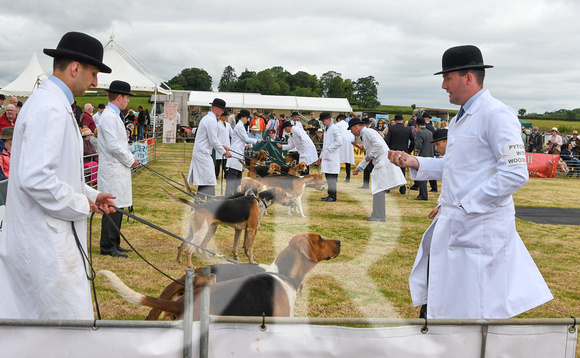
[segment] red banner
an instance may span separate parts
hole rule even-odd
[[[526,153],[527,164],[530,177],[534,177],[551,178],[556,177],[559,155],[546,154],[530,153]]]

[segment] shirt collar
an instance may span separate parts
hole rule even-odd
[[[483,93],[484,89],[482,89],[479,91],[468,100],[463,106],[465,112],[469,111],[468,110],[478,97]]]
[[[117,115],[120,115],[121,110],[115,105],[113,103],[109,102],[107,106],[114,110]]]
[[[53,75],[52,75],[47,78],[55,84],[62,90],[70,104],[71,106],[74,102],[74,97],[71,90],[70,89],[62,80],[57,77]]]

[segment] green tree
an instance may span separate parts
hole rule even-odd
[[[319,97],[319,94],[308,87],[297,87],[289,94],[293,96],[308,97]]]
[[[522,117],[525,116],[527,111],[525,110],[527,109],[522,108],[518,110],[518,116]]]
[[[575,112],[571,110],[567,110],[566,113],[566,118],[570,120],[574,120],[576,118],[576,114]]]
[[[377,86],[380,84],[375,80],[374,76],[368,76],[363,78],[359,78],[354,84],[355,90],[355,97],[360,107],[367,108],[373,108],[381,104],[378,100],[378,93]]]
[[[224,68],[218,87],[218,91],[223,92],[228,92],[233,91],[238,80],[238,78],[235,72],[235,69],[230,65],[229,65]]]
[[[256,72],[245,69],[240,75],[233,89],[234,92],[251,92],[253,91],[249,90],[249,86],[248,82],[256,76]],[[254,87],[253,84],[252,87]]]
[[[341,76],[341,74],[334,71],[329,71],[320,76],[320,85],[322,93],[322,97],[333,98],[346,98],[346,93],[344,87],[344,81]]]
[[[313,92],[319,92],[319,83],[316,75],[311,75],[303,71],[299,71],[290,77],[288,82],[290,86],[292,91],[294,91],[299,88],[309,88]]]
[[[355,86],[351,79],[345,79],[344,82],[344,90],[346,97],[350,104],[351,103],[356,103],[355,92]]]
[[[212,78],[205,70],[197,68],[189,68],[181,70],[181,73],[171,79],[172,80],[167,81],[168,85],[175,89],[179,88],[185,90],[210,91],[212,90]]]

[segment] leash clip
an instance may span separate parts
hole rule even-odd
[[[427,317],[425,317],[425,324],[421,329],[421,333],[424,334],[428,333],[428,326]]]
[[[262,323],[259,327],[260,331],[264,332],[265,330],[266,332],[267,328],[265,324],[265,312],[263,312],[262,315]]]
[[[573,334],[574,333],[576,332],[576,327],[577,321],[575,317],[573,316],[570,317],[574,320],[572,327],[571,325],[569,328],[569,333]]]

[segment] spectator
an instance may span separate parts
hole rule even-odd
[[[17,113],[18,114],[22,108],[23,107],[23,103],[22,101],[18,101],[16,105]]]
[[[4,107],[4,103],[6,99],[6,98],[4,94],[0,94],[0,110]]]
[[[312,140],[316,148],[318,155],[320,155],[322,149],[324,134],[324,130],[321,128],[319,128],[315,133],[315,135],[311,137]]]
[[[12,104],[7,104],[5,113],[1,116],[0,117],[0,130],[6,127],[14,127],[17,117],[17,111],[16,106]]]
[[[568,143],[562,147],[562,152],[560,153],[560,157],[566,164],[569,170],[567,173],[568,176],[572,176],[575,173],[580,178],[580,160],[572,154],[572,144]]]
[[[9,101],[9,104],[11,104],[15,106],[16,107],[18,103],[18,98],[16,96],[12,96]]]
[[[142,140],[144,137],[144,128],[148,123],[149,117],[148,113],[144,110],[142,106],[138,106],[138,109],[139,113],[137,119],[138,132],[137,136],[137,140]]]
[[[578,132],[577,130],[573,130],[571,138],[569,139],[569,143],[572,144],[572,148],[571,150],[574,156],[576,157],[580,157],[580,141],[578,138]]]
[[[74,101],[72,106],[74,115],[78,125],[79,125],[80,128],[80,123],[82,115],[82,110],[80,106],[78,106],[76,101]]]
[[[98,106],[97,111],[98,112],[93,115],[93,120],[96,126],[98,127],[100,118],[105,108],[105,105],[101,103]]]
[[[256,112],[256,113],[250,124],[250,128],[257,127],[257,131],[256,134],[260,135],[260,139],[262,139],[262,133],[264,132],[266,125],[266,123],[264,119],[259,112]]]
[[[270,113],[268,122],[265,127],[264,136],[266,140],[269,140],[270,134],[270,130],[275,129],[273,130],[277,131],[280,124],[280,121],[276,118],[276,114],[274,113]]]
[[[444,129],[448,128],[448,122],[445,120],[441,120],[439,124],[439,129]]]
[[[98,162],[98,155],[95,147],[91,141],[91,138],[93,134],[91,130],[87,127],[83,127],[81,130],[81,135],[83,139],[83,160],[85,172],[85,180],[87,184],[93,186],[97,184]]]
[[[319,120],[317,119],[316,118],[314,111],[312,114],[311,112],[311,119],[308,121],[307,126],[308,133],[310,136],[314,136],[319,128],[321,128],[321,124]]]
[[[128,144],[133,144],[135,140],[135,124],[133,123],[127,123],[126,128],[128,134],[127,136]]]
[[[261,134],[260,136],[259,129],[258,125],[255,125],[250,128],[250,132],[248,136],[253,139],[262,139],[262,135]]]
[[[84,107],[84,113],[83,113],[81,118],[80,127],[88,127],[91,131],[93,134],[96,129],[96,125],[92,116],[92,115],[94,108],[91,103],[86,103]]]
[[[277,136],[283,140],[284,140],[285,134],[284,130],[282,127],[283,124],[286,120],[286,115],[283,113],[279,115],[279,125],[277,129]]]
[[[532,129],[532,135],[530,138],[529,147],[529,151],[532,153],[543,153],[544,143],[544,138],[543,134],[539,132],[539,128],[535,125]]]
[[[415,138],[412,131],[410,127],[406,127],[403,125],[404,117],[400,114],[396,114],[394,120],[395,120],[395,124],[391,126],[384,139],[388,147],[392,150],[398,150],[403,151],[409,154],[414,150],[415,146]],[[403,184],[399,189],[400,194],[406,194],[406,182],[404,186]],[[402,173],[404,177],[406,174],[406,167],[400,167]]]
[[[559,134],[558,136],[558,131],[557,127],[553,127],[551,130],[551,135],[547,140],[547,149],[548,153],[554,154],[558,154],[561,152],[562,138]],[[558,153],[555,153],[557,149]]]
[[[125,117],[125,125],[129,124],[130,123],[135,124],[136,120],[135,112],[131,109],[129,109],[126,116]]]
[[[435,129],[431,121],[432,116],[429,113],[425,112],[422,116],[422,117],[425,121],[425,127],[432,133],[436,132],[435,131]]]
[[[12,140],[14,129],[15,128],[10,126],[2,129],[0,134],[0,138],[4,143],[4,148],[0,152],[0,169],[3,173],[6,179],[9,178],[10,164],[10,158],[12,147]]]
[[[415,140],[415,156],[432,158],[434,155],[434,146],[432,143],[433,138],[431,133],[426,127],[426,123],[424,118],[418,118],[416,122],[416,126],[418,131]],[[415,180],[416,184],[417,184],[419,189],[419,193],[415,200],[428,201],[427,181],[419,181]]]
[[[379,120],[375,129],[381,136],[383,139],[388,129],[385,125],[383,120]]]
[[[265,140],[267,141],[276,142],[281,141],[281,138],[277,136],[277,130],[275,129],[270,129],[269,132],[269,136],[267,136]]]

